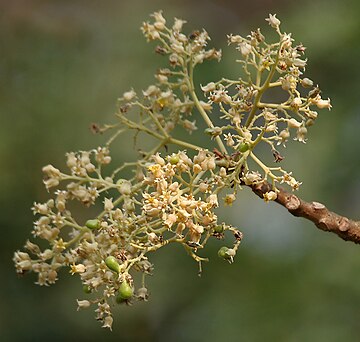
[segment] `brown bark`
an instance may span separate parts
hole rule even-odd
[[[347,241],[351,241],[357,244],[360,244],[360,221],[355,221],[335,213],[326,208],[324,204],[317,202],[307,202],[299,198],[299,197],[280,188],[275,201],[287,209],[292,215],[305,218],[313,222],[319,229],[337,234],[341,238]],[[264,194],[272,190],[271,185],[267,182],[263,182],[258,184],[249,185],[253,192],[261,198],[263,198]]]

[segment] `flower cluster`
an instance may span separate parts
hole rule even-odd
[[[206,47],[210,39],[206,30],[183,33],[184,20],[176,19],[170,28],[161,11],[153,14],[153,21],[144,23],[141,30],[149,42],[157,41],[155,52],[167,58],[170,67],[161,69],[155,75],[156,81],[140,93],[130,89],[119,98],[117,110],[118,123],[101,127],[94,125],[94,132],[115,131],[105,146],[89,151],[71,152],[66,155],[68,171],[63,172],[51,165],[43,167],[45,188],[53,195],[46,203],[34,203],[33,211],[37,217],[33,231],[33,236],[47,241],[49,247],[43,250],[35,243],[27,241],[23,251],[15,251],[14,260],[18,274],[32,271],[38,275],[37,285],[49,285],[56,282],[60,268],[67,267],[72,275],[79,275],[87,298],[78,301],[78,309],[95,306],[96,318],[106,327],[111,329],[113,321],[111,308],[114,303],[131,303],[137,300],[147,300],[146,275],[152,274],[153,268],[148,255],[167,245],[177,243],[198,263],[200,272],[204,258],[198,255],[210,238],[223,239],[227,231],[235,239],[231,247],[220,247],[218,256],[232,263],[242,239],[242,232],[218,220],[216,209],[221,204],[232,205],[243,186],[253,186],[271,179],[272,189],[262,196],[266,202],[277,200],[277,183],[284,183],[296,191],[301,183],[280,167],[268,166],[257,157],[256,145],[266,143],[270,148],[276,164],[284,158],[276,148],[286,143],[292,134],[301,142],[306,142],[307,129],[313,124],[318,115],[313,107],[331,109],[330,99],[322,99],[319,88],[303,75],[307,61],[303,56],[305,49],[302,45],[294,45],[291,35],[281,32],[279,19],[273,14],[267,20],[280,37],[276,43],[267,43],[259,28],[248,36],[228,35],[228,41],[240,52],[244,78],[215,81],[199,87],[206,98],[200,101],[193,79],[194,68],[208,59],[221,60],[221,51]],[[111,166],[110,147],[119,135],[128,130],[134,130],[136,138],[139,133],[151,136],[157,142],[146,151],[140,150],[137,158],[112,169],[110,174],[104,171]],[[203,120],[207,126],[205,134],[209,139],[207,146],[195,145],[175,127],[181,127],[190,133],[197,131],[196,120]],[[265,102],[263,95],[270,89],[278,89],[286,94],[286,101]],[[101,203],[101,211],[97,214],[78,215],[74,201],[80,202],[85,208]],[[134,272],[142,273],[140,285],[134,281]],[[123,178],[128,168],[134,172],[133,177]]]

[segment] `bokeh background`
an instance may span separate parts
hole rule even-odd
[[[49,163],[62,167],[65,152],[91,148],[103,144],[106,138],[89,133],[90,122],[111,122],[117,99],[128,88],[143,89],[153,82],[153,74],[161,61],[141,35],[139,27],[151,12],[162,8],[167,18],[179,17],[188,20],[187,29],[206,27],[212,38],[211,45],[223,48],[224,62],[219,65],[215,62],[200,67],[196,76],[199,83],[217,79],[223,75],[237,75],[239,65],[233,62],[236,57],[234,50],[226,45],[226,33],[245,34],[260,26],[265,34],[269,29],[264,19],[270,13],[277,13],[286,32],[292,32],[295,40],[307,46],[308,67],[306,74],[322,87],[325,98],[332,97],[333,111],[322,111],[317,123],[310,131],[308,144],[289,144],[283,166],[294,171],[297,178],[304,182],[298,194],[306,199],[324,202],[333,210],[353,218],[360,218],[360,134],[360,69],[360,2],[353,0],[334,1],[328,0],[277,1],[265,0],[151,1],[141,0],[109,1],[73,0],[1,0],[0,5],[0,225],[1,229],[0,250],[0,341],[283,341],[358,341],[360,314],[360,268],[359,247],[316,229],[311,223],[291,216],[275,204],[265,204],[245,189],[236,205],[220,213],[221,218],[241,228],[246,236],[234,264],[230,265],[217,258],[216,253],[221,243],[213,242],[204,253],[212,259],[204,268],[202,278],[197,277],[197,265],[179,248],[165,248],[153,256],[156,274],[148,281],[152,299],[148,302],[116,310],[113,333],[103,329],[94,319],[93,310],[77,312],[75,298],[83,298],[79,280],[63,271],[56,285],[44,288],[35,285],[33,275],[18,279],[11,260],[14,250],[19,249],[30,235],[33,217],[30,209],[34,200],[41,201],[47,198],[41,179],[41,167]],[[116,152],[118,162],[134,156],[127,141],[123,141]]]

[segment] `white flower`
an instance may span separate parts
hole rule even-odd
[[[329,98],[326,100],[320,98],[320,99],[315,102],[316,106],[321,109],[326,108],[330,110],[332,107],[331,103],[330,105],[330,100]]]
[[[81,264],[77,264],[77,265],[74,264],[72,265],[71,266],[70,272],[73,276],[76,273],[83,273],[87,270],[86,269],[85,265]]]
[[[239,49],[241,53],[244,57],[245,57],[249,55],[252,49],[251,45],[244,41],[244,42],[239,43],[238,51]]]
[[[231,34],[227,36],[229,44],[234,43],[239,43],[244,39],[239,35],[233,35]]]
[[[130,195],[131,193],[131,182],[130,182],[127,180],[120,179],[117,183],[118,186],[119,184],[119,188],[118,189],[121,194],[126,195]]]
[[[243,178],[243,180],[246,185],[250,185],[254,184],[262,179],[262,178],[259,172],[254,172],[253,171],[246,173],[246,174]]]
[[[308,60],[304,60],[297,58],[296,57],[293,61],[293,65],[300,68],[305,68],[307,61]]]
[[[146,97],[148,97],[156,95],[159,93],[159,88],[154,85],[150,85],[144,92],[143,90],[143,95]]]
[[[236,199],[236,196],[233,194],[227,194],[225,198],[224,197],[224,202],[226,205],[230,205],[231,206]]]
[[[165,27],[166,21],[162,14],[162,11],[158,11],[160,12],[155,12],[151,15],[153,16],[155,20],[154,27],[158,30],[163,30]]]
[[[226,134],[224,134],[224,140],[226,141],[226,145],[232,147],[230,146],[234,146],[235,142],[233,138],[233,135],[230,133]]]
[[[302,126],[298,128],[296,138],[293,140],[299,140],[297,141],[301,142],[305,143],[306,141],[307,128],[303,126]]]
[[[270,192],[266,192],[263,196],[264,201],[267,202],[276,200],[277,196],[276,192],[274,191],[268,191]]]
[[[124,100],[129,101],[130,101],[134,98],[136,97],[136,93],[132,88],[131,90],[124,93],[123,96]]]
[[[169,214],[164,216],[165,220],[164,218],[164,224],[170,228],[171,228],[174,223],[176,223],[177,219],[177,215],[173,213],[171,213]]]
[[[218,199],[216,194],[212,194],[207,198],[207,202],[211,204],[214,207],[218,207]]]
[[[49,165],[43,167],[42,170],[48,177],[59,178],[60,176],[60,171],[56,168],[53,166],[49,164]]]
[[[280,138],[277,144],[278,145],[282,144],[281,143],[285,144],[288,140],[290,136],[290,133],[288,129],[285,129],[281,131],[278,136]]]
[[[291,103],[291,105],[294,109],[298,109],[301,106],[302,102],[301,98],[299,97],[295,97]]]
[[[156,153],[156,154],[152,156],[152,157],[155,162],[156,163],[162,166],[166,165],[165,164],[165,160],[161,157],[159,153]]]
[[[273,14],[269,14],[269,18],[268,18],[264,20],[268,21],[269,25],[273,27],[274,28],[278,28],[281,23],[279,19],[277,17],[276,19],[276,14],[272,15]]]
[[[312,80],[308,78],[305,78],[301,80],[301,85],[306,88],[311,87],[313,86],[313,82]]]
[[[174,24],[172,28],[174,32],[175,31],[176,31],[180,32],[182,29],[184,23],[185,25],[186,21],[181,19],[175,18]]]
[[[114,203],[113,205],[112,199],[105,198],[104,201],[104,210],[107,211],[111,211],[114,207]]]
[[[66,154],[67,160],[66,165],[67,163],[67,165],[70,169],[76,166],[77,164],[77,160],[76,156],[74,152],[71,152]]]
[[[197,130],[196,123],[195,119],[193,122],[192,120],[192,122],[188,120],[184,120],[183,123],[183,127],[189,131],[190,133],[195,130]]]
[[[184,47],[180,42],[176,42],[176,43],[171,44],[171,48],[178,54],[183,54],[185,51]]]

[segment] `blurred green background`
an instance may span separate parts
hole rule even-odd
[[[65,152],[96,147],[105,142],[105,137],[93,136],[89,131],[90,122],[111,122],[117,99],[128,88],[143,89],[153,82],[153,73],[161,62],[139,32],[140,24],[155,10],[162,9],[170,21],[174,16],[186,19],[188,30],[205,27],[212,38],[211,45],[223,48],[224,62],[219,65],[215,62],[200,67],[196,76],[199,83],[217,79],[223,75],[237,75],[239,65],[232,62],[236,57],[233,48],[226,45],[226,33],[245,34],[260,26],[265,34],[269,30],[264,18],[270,13],[277,13],[283,24],[282,28],[307,47],[308,66],[306,74],[321,86],[325,98],[332,97],[332,112],[322,110],[316,125],[310,129],[308,145],[290,144],[285,152],[284,168],[290,169],[303,184],[298,194],[305,199],[323,202],[335,211],[359,219],[360,215],[360,135],[360,72],[358,67],[360,58],[360,2],[354,0],[294,1],[284,0],[228,1],[224,0],[172,1],[11,0],[0,3],[0,166],[0,224],[1,228],[0,341],[289,341],[359,341],[360,301],[360,268],[359,247],[316,229],[310,222],[292,217],[275,204],[265,204],[245,189],[236,205],[221,212],[219,217],[241,228],[246,236],[234,264],[230,266],[217,258],[216,253],[221,243],[215,241],[203,252],[212,259],[204,268],[202,278],[197,277],[197,265],[179,248],[167,248],[154,255],[155,275],[148,281],[152,299],[148,302],[116,310],[113,333],[103,329],[94,319],[92,310],[77,312],[75,298],[83,298],[80,282],[63,271],[56,285],[44,288],[34,285],[35,278],[31,274],[19,280],[11,261],[14,250],[19,249],[30,235],[33,217],[30,209],[34,200],[39,201],[48,198],[42,183],[41,167],[49,163],[62,167]],[[117,150],[119,161],[133,156],[127,145],[125,150]]]

